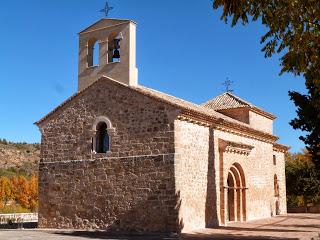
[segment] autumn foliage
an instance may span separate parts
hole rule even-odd
[[[32,212],[36,212],[38,205],[38,180],[36,175],[32,175],[28,178],[21,176],[14,176],[10,178],[4,176],[0,177],[0,213],[7,205],[14,204],[18,204],[23,208]]]

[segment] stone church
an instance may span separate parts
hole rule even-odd
[[[36,123],[42,133],[41,146],[41,160],[39,168],[39,228],[50,228],[100,229],[109,231],[134,232],[177,232],[226,225],[230,222],[266,218],[286,213],[285,164],[284,156],[289,147],[277,143],[278,137],[273,134],[273,123],[275,116],[228,92],[198,105],[158,91],[139,85],[136,64],[136,23],[130,20],[112,19],[101,19],[79,33],[79,49],[78,92]]]

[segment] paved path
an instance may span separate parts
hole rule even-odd
[[[233,223],[228,226],[215,229],[205,229],[184,234],[180,239],[190,240],[191,239],[197,240],[226,239],[232,239],[234,240],[243,239],[306,239],[311,240],[311,238],[319,239],[316,238],[320,230],[320,214],[288,214],[288,216],[279,216],[274,218],[238,223]],[[167,240],[175,238],[152,236],[114,236],[106,235],[102,232],[93,232],[53,230],[0,230],[0,240],[95,240],[99,239],[120,240],[156,240],[158,239]]]
[[[306,239],[310,240],[313,238],[320,240],[317,236],[320,234],[320,214],[289,214],[286,216],[279,216],[272,218],[260,220],[238,223],[232,223],[227,227],[223,227],[216,229],[206,229],[187,234],[184,235],[184,239],[204,240],[215,239]]]

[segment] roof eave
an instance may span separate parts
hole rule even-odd
[[[249,109],[256,113],[261,115],[272,120],[275,120],[277,117],[276,116],[272,114],[262,110],[256,107],[252,107]]]
[[[104,20],[108,20],[106,19],[113,20],[117,20],[122,21],[124,22],[120,22],[116,24],[115,25],[117,25],[118,25],[130,22],[136,25],[138,24],[134,21],[129,19],[123,19],[107,18],[101,18],[101,19],[94,23],[89,26],[83,30],[77,33],[79,34],[77,35],[84,34],[92,27],[96,24]],[[115,26],[113,25],[106,27],[104,27],[101,29],[105,28],[109,28],[113,26]],[[90,30],[89,32],[91,32]]]
[[[273,145],[273,149],[277,151],[277,150],[283,152],[288,152],[291,148],[290,146],[278,143],[275,142]]]
[[[168,100],[162,99],[152,95],[153,94],[144,93],[135,88],[128,86],[118,81],[106,76],[102,76],[96,81],[90,85],[79,92],[76,93],[70,97],[45,116],[34,124],[40,127],[55,113],[61,109],[67,104],[77,98],[89,89],[96,85],[102,80],[109,80],[119,84],[120,85],[128,88],[150,97],[155,98],[160,101],[178,108],[182,110],[182,113],[189,115],[190,117],[199,118],[205,120],[209,123],[213,125],[219,125],[225,127],[233,128],[233,129],[241,131],[245,131],[253,135],[259,136],[269,141],[274,142],[279,139],[276,136],[254,129],[249,126],[244,126],[240,124],[230,121],[208,114],[193,109],[188,107],[182,106],[178,103],[174,103]]]

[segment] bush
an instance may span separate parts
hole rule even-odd
[[[12,205],[7,205],[2,208],[0,208],[0,214],[4,214],[19,213],[30,213],[31,211],[27,209],[22,207],[22,206],[18,204],[14,204]]]

